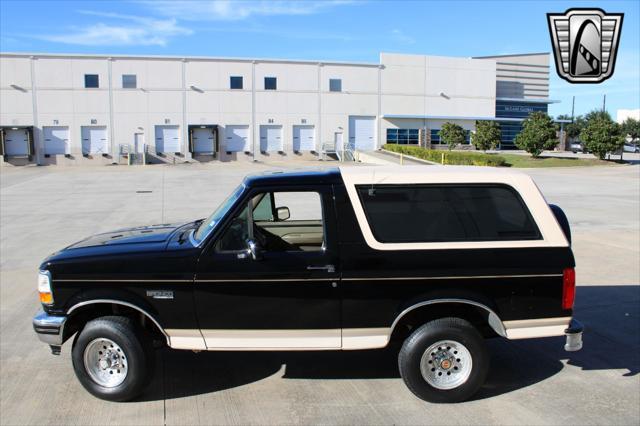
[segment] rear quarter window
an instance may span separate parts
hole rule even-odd
[[[356,188],[373,235],[380,242],[389,243],[444,242],[536,240],[541,239],[541,235],[530,213],[517,191],[508,185],[496,184],[477,184],[461,185],[448,185],[361,185]]]

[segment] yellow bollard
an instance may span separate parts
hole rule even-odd
[[[403,165],[403,155],[401,152],[400,157],[400,165]]]
[[[441,155],[441,164],[444,165],[445,163],[445,155],[443,152]]]

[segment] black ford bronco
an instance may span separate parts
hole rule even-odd
[[[43,310],[32,320],[37,335],[58,355],[62,344],[73,336],[72,362],[76,375],[86,389],[99,398],[121,401],[139,396],[153,374],[154,340],[178,350],[356,350],[382,348],[395,341],[402,345],[398,357],[400,374],[408,387],[416,396],[431,402],[456,402],[470,398],[483,384],[490,363],[484,339],[494,337],[516,339],[566,335],[565,350],[573,351],[582,348],[582,325],[571,317],[575,293],[574,262],[567,219],[560,208],[548,205],[532,180],[526,174],[489,168],[407,166],[402,168],[354,167],[316,171],[267,173],[247,177],[208,218],[188,223],[131,228],[92,236],[51,255],[40,266],[38,288]]]

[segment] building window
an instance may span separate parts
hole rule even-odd
[[[96,74],[85,74],[84,78],[85,88],[98,88],[99,86],[99,76]]]
[[[440,135],[439,136],[440,129],[430,129],[430,134],[431,144],[445,144],[445,142],[441,140]],[[470,144],[470,134],[471,134],[470,130],[465,130],[465,140],[464,144]]]
[[[342,83],[341,79],[330,79],[329,82],[329,90],[332,92],[341,92],[342,90]]]
[[[388,128],[387,131],[387,143],[392,144],[405,144],[403,145],[412,144],[419,144],[419,129],[402,129]]]
[[[264,80],[264,89],[267,90],[277,90],[277,78],[275,77],[265,77]]]
[[[230,89],[243,89],[243,77],[241,76],[231,76],[230,79]]]
[[[137,88],[137,76],[135,75],[122,75],[122,87],[126,89],[133,89]]]
[[[454,185],[437,185],[376,185],[374,189],[369,185],[356,186],[358,194],[372,231],[376,240],[383,243],[497,241],[538,240],[542,238],[530,213],[515,190],[509,186],[496,184]]]

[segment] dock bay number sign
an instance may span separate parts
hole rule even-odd
[[[567,10],[564,14],[552,13],[547,14],[549,29],[557,71],[560,77],[571,83],[601,83],[613,75],[624,13],[606,13],[601,9],[575,8]]]

